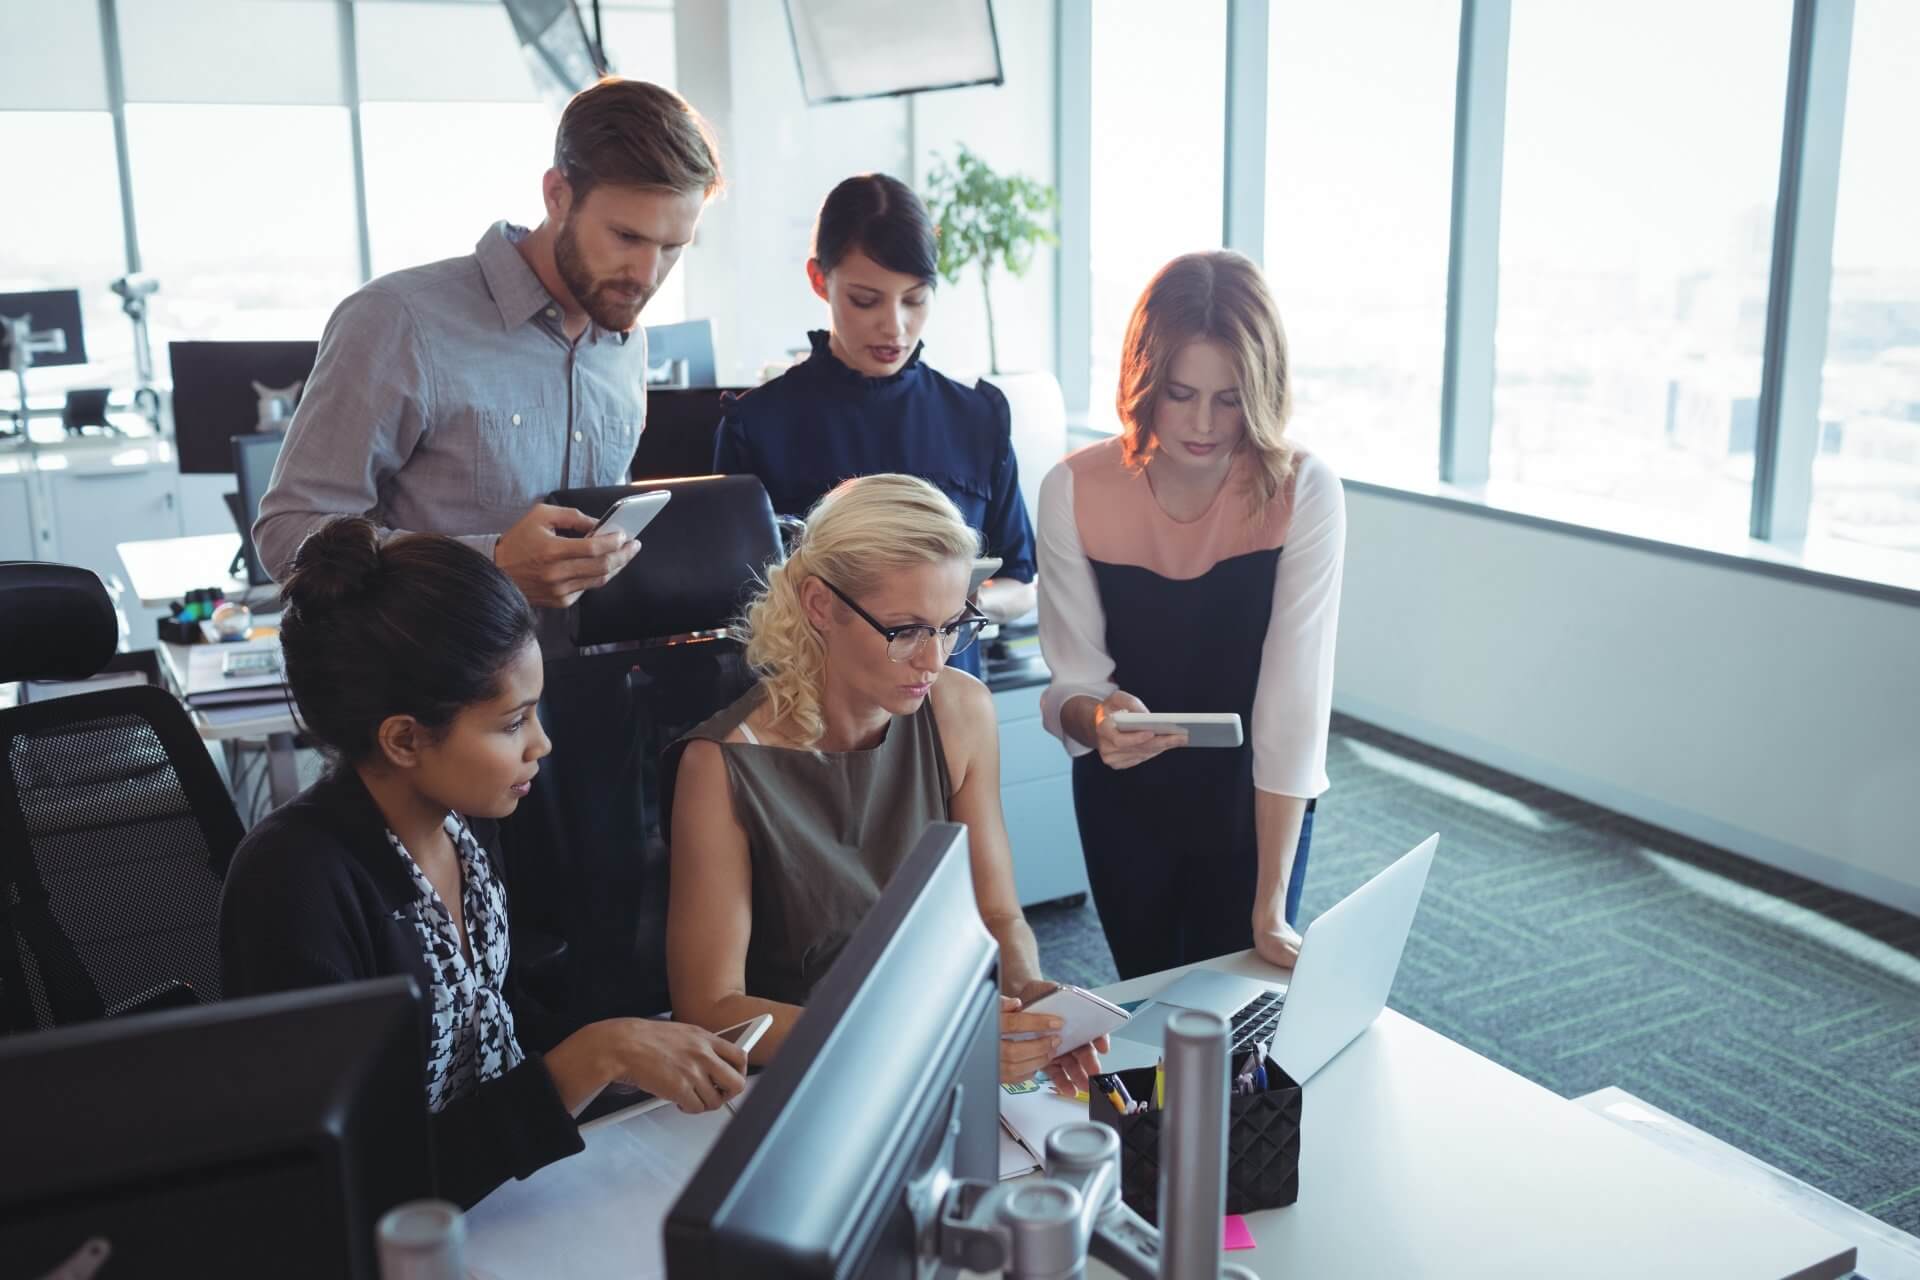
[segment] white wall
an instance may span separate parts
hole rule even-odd
[[[814,217],[827,192],[847,175],[878,170],[905,178],[910,172],[907,104],[897,97],[809,108],[803,97],[782,0],[684,0],[676,8],[676,56],[680,93],[713,122],[730,188],[706,214],[697,240],[680,265],[686,273],[687,317],[714,319],[718,377],[723,384],[752,385],[761,365],[807,343],[806,332],[826,325],[826,307],[810,291],[804,273]]]
[[[1920,608],[1350,489],[1348,550],[1336,678],[1336,707],[1363,719],[1844,890],[1920,914]]]
[[[922,190],[937,152],[950,161],[962,141],[997,171],[1026,176],[1056,187],[1056,0],[1018,0],[994,7],[1005,84],[917,95],[912,99],[913,185]],[[1057,249],[1042,246],[1024,278],[995,271],[994,316],[1001,367],[1005,371],[1056,370],[1055,295]],[[957,284],[943,284],[927,333],[927,361],[954,377],[984,376],[989,368],[985,310],[977,269],[970,269]]]

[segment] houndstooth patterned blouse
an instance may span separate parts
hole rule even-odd
[[[457,815],[449,815],[444,822],[461,865],[463,913],[474,960],[469,964],[449,910],[399,838],[389,829],[387,838],[407,868],[419,896],[395,913],[395,919],[411,924],[419,938],[432,980],[427,1094],[430,1109],[435,1112],[518,1065],[524,1059],[504,988],[510,955],[504,890],[492,873],[488,855]]]

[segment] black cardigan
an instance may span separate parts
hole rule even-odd
[[[387,838],[385,820],[355,771],[339,767],[257,824],[237,848],[225,883],[218,921],[222,979],[227,996],[262,994],[400,974],[410,974],[425,993],[433,984],[415,932],[394,914],[417,896],[413,881]],[[583,1141],[540,1056],[530,1051],[522,1063],[431,1117],[439,1194],[468,1208],[510,1177],[519,1178],[583,1148]],[[497,823],[473,818],[468,824],[504,883]],[[423,1044],[430,1032],[422,1018]]]

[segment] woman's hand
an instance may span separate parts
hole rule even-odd
[[[1104,1036],[1064,1054],[1058,1054],[1059,1039],[1056,1034],[1046,1041],[1048,1056],[1028,1055],[1039,1058],[1012,1080],[1006,1077],[1009,1044],[1041,1045],[1042,1040],[1002,1042],[1003,1084],[1030,1078],[1036,1070],[1044,1070],[1059,1093],[1071,1097],[1088,1090],[1090,1076],[1100,1071],[1098,1053],[1109,1051],[1109,1039]],[[1002,1035],[1009,1034],[1009,1011],[1021,1009],[1057,988],[1057,984],[1041,979],[1036,979],[1024,985],[1018,998],[1002,997]],[[1063,1024],[1061,1019],[1048,1015],[1014,1013],[1012,1017],[1048,1022],[1054,1029]]]
[[[638,1089],[675,1103],[683,1112],[696,1113],[715,1109],[744,1090],[747,1056],[736,1046],[693,1024],[637,1018],[617,1018],[591,1024],[570,1036],[547,1055],[547,1065],[568,1108],[576,1112],[610,1083]]]
[[[1000,998],[1000,1076],[1002,1084],[1024,1082],[1052,1061],[1058,1049],[1058,1029],[1064,1022],[1056,1016],[1023,1012],[1023,1001],[1003,994]]]
[[[1115,690],[1093,712],[1094,745],[1102,761],[1114,769],[1127,769],[1149,761],[1167,750],[1186,746],[1189,737],[1183,732],[1161,734],[1143,730],[1129,731],[1116,726],[1111,717],[1114,712],[1147,712],[1148,708],[1135,696],[1122,690]]]
[[[1291,969],[1297,961],[1302,940],[1302,936],[1285,921],[1283,911],[1276,906],[1262,906],[1254,910],[1252,924],[1255,952],[1264,960],[1278,967]]]

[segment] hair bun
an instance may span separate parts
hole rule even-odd
[[[366,594],[381,568],[381,551],[377,528],[364,517],[342,516],[330,520],[305,538],[294,556],[288,578],[281,590],[286,603],[302,611],[324,610],[346,604]]]

